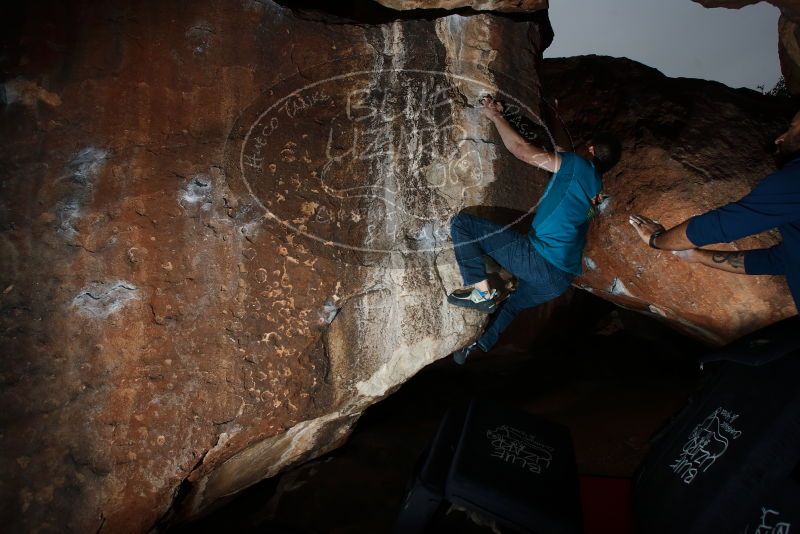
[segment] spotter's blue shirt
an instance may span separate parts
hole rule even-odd
[[[698,247],[710,244],[731,242],[750,235],[774,228],[780,231],[782,242],[768,249],[748,251],[744,257],[746,274],[758,274],[785,275],[796,306],[800,307],[800,158],[796,158],[777,171],[767,176],[744,198],[709,212],[690,219],[686,232],[689,240]]]
[[[563,271],[578,275],[582,272],[581,260],[592,210],[592,200],[602,189],[601,177],[591,162],[573,153],[559,153],[561,160],[560,168],[552,177],[535,212],[529,235],[534,248],[550,263]]]

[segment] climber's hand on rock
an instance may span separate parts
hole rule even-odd
[[[701,262],[702,256],[702,252],[697,249],[689,249],[685,250],[674,251],[671,253],[683,261],[689,263],[697,263]]]
[[[642,240],[649,245],[651,235],[657,231],[665,231],[665,228],[660,224],[646,217],[636,214],[630,216],[629,222],[636,230]]]
[[[504,108],[501,102],[497,101],[490,95],[484,95],[479,101],[481,112],[490,119],[501,117],[503,112]]]

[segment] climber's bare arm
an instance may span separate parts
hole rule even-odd
[[[501,103],[496,101],[490,96],[484,96],[480,101],[482,113],[493,122],[499,133],[505,146],[514,156],[528,164],[538,167],[550,172],[557,172],[560,166],[560,156],[556,153],[552,153],[529,144],[510,124],[502,115],[503,107]]]

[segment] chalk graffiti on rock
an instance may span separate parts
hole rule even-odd
[[[370,85],[356,87],[346,94],[346,112],[335,117],[328,128],[324,163],[318,175],[322,190],[340,203],[364,198],[372,202],[372,213],[361,213],[360,217],[374,221],[373,227],[368,229],[367,244],[374,239],[374,231],[378,229],[392,240],[398,236],[402,226],[417,226],[420,221],[434,221],[441,232],[452,208],[437,195],[463,196],[470,188],[478,187],[486,175],[480,151],[465,146],[466,133],[463,127],[455,123],[454,103],[446,87],[434,79],[414,79],[400,83],[401,91],[377,90]],[[384,205],[375,209],[376,202]]]
[[[235,172],[267,217],[298,233],[325,245],[367,252],[416,252],[436,250],[449,243],[449,218],[460,209],[481,199],[480,191],[493,176],[490,156],[495,148],[478,133],[484,122],[453,86],[453,82],[447,73],[417,70],[389,70],[385,71],[356,71],[319,78],[310,84],[304,75],[303,86],[270,91],[242,117],[243,126],[229,137],[230,147],[237,152]],[[483,82],[463,78],[460,82],[476,94],[497,91]],[[519,109],[527,109],[517,98],[503,95]],[[542,122],[528,110],[535,123]]]

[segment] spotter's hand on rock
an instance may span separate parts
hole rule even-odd
[[[651,235],[657,231],[665,232],[664,226],[653,220],[643,216],[634,214],[636,215],[630,215],[629,222],[636,230],[642,240],[647,244],[649,244]]]

